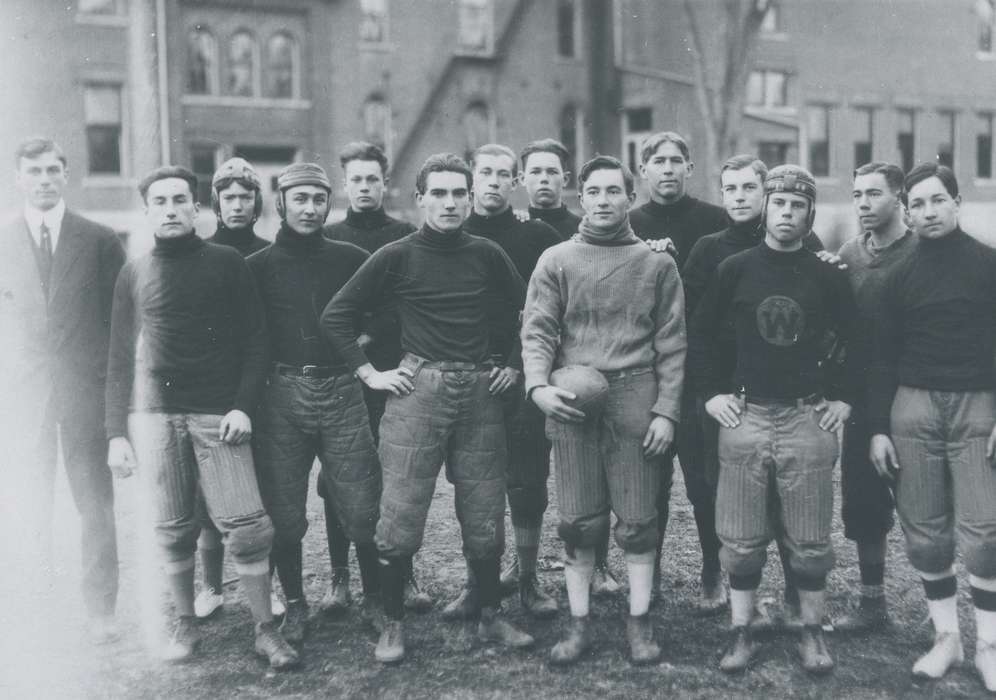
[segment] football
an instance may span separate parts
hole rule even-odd
[[[576,365],[568,365],[555,370],[550,376],[550,385],[572,392],[578,398],[568,403],[585,413],[587,419],[599,417],[603,409],[608,395],[609,385],[604,376],[597,370],[591,367]]]

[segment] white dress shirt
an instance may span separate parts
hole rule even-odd
[[[53,255],[56,249],[66,208],[65,201],[61,198],[56,205],[47,211],[42,211],[28,204],[25,205],[24,214],[30,233],[36,245],[40,247],[41,243],[41,235],[40,228],[43,221],[49,230]]]

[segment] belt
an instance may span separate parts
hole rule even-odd
[[[610,370],[600,371],[607,381],[611,381],[627,377],[640,375],[650,373],[654,371],[653,367],[649,365],[635,367],[617,370]]]
[[[814,393],[803,397],[793,398],[777,398],[763,397],[746,394],[745,397],[747,403],[763,406],[778,407],[802,407],[819,403],[822,399],[822,395],[818,393]]]
[[[296,366],[278,362],[274,364],[274,371],[278,374],[285,376],[312,378],[328,378],[340,376],[349,372],[337,367],[313,365]]]
[[[482,363],[478,363],[462,361],[431,361],[411,353],[406,353],[402,361],[400,366],[415,365],[411,368],[414,372],[421,368],[433,369],[439,371],[490,371],[496,365],[489,361]]]

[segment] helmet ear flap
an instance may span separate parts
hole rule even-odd
[[[276,209],[281,220],[285,219],[284,193],[281,189],[277,194],[275,202]]]
[[[220,210],[220,202],[217,191],[213,186],[211,189],[211,207],[216,216],[220,218],[221,215]]]

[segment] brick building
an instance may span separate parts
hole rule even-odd
[[[0,98],[6,119],[0,125],[0,148],[10,151],[21,137],[49,133],[66,148],[72,175],[69,199],[76,206],[123,229],[135,226],[135,182],[142,172],[166,160],[187,165],[204,177],[231,154],[248,157],[263,171],[269,187],[278,168],[293,159],[318,160],[336,171],[335,153],[344,142],[361,137],[384,145],[395,164],[389,208],[410,210],[413,174],[426,155],[441,150],[468,151],[482,142],[499,141],[517,148],[532,138],[555,135],[568,144],[578,162],[600,151],[634,159],[637,142],[650,131],[675,128],[702,144],[686,20],[679,0],[5,0],[0,15],[8,29],[7,68],[0,77]],[[821,184],[820,231],[842,236],[852,224],[848,206],[850,173],[857,161],[884,158],[907,164],[936,156],[953,165],[963,186],[969,220],[985,227],[985,205],[996,199],[993,132],[996,109],[996,46],[992,0],[783,0],[771,3],[753,59],[739,150],[754,151],[771,164],[793,160],[813,169]],[[708,51],[721,51],[722,33],[717,23],[704,36]],[[11,178],[0,189],[0,205],[16,204]],[[717,187],[697,177],[698,194],[715,200]],[[715,16],[720,0],[698,0],[705,17]]]

